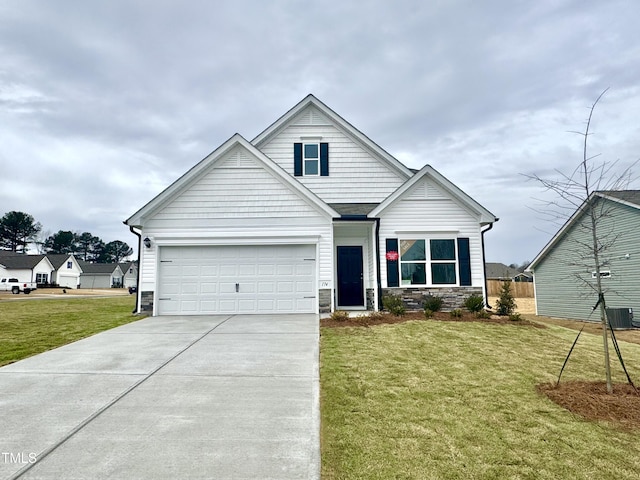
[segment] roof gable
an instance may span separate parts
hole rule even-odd
[[[309,94],[251,141],[259,149],[274,137],[290,125],[320,125],[329,124],[340,130],[354,141],[370,152],[403,178],[408,178],[412,176],[413,172],[360,131],[313,95]]]
[[[46,255],[41,254],[31,255],[14,253],[16,252],[0,251],[0,264],[4,266],[8,270],[31,270],[33,269],[44,260],[52,269],[54,268],[50,261],[47,259]]]
[[[589,198],[582,203],[565,223],[543,248],[529,265],[526,271],[534,271],[536,267],[553,248],[557,244],[559,243],[564,236],[580,219],[584,214],[588,203],[598,198],[602,199],[630,207],[634,209],[640,210],[640,190],[623,190],[619,191],[593,191]]]
[[[369,216],[374,217],[378,216],[386,209],[397,201],[404,198],[430,200],[428,199],[450,198],[457,202],[465,208],[477,214],[481,224],[489,224],[497,221],[499,219],[429,165],[425,165],[421,170],[408,180],[391,195],[370,212]]]
[[[82,273],[92,275],[111,275],[115,273],[120,273],[122,276],[122,271],[119,265],[114,263],[90,263],[81,261],[80,264],[82,268]]]
[[[202,178],[215,167],[238,169],[258,166],[262,167],[297,196],[328,217],[338,216],[336,212],[303,185],[293,178],[240,135],[236,134],[197,164],[128,219],[124,222],[131,226],[142,226],[145,221],[160,211]]]

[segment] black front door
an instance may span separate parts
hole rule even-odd
[[[338,307],[357,306],[364,307],[363,262],[363,251],[361,246],[337,246],[337,253],[338,301]]]

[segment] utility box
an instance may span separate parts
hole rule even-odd
[[[634,328],[633,319],[633,308],[607,308],[606,311],[608,320],[611,328],[615,330],[628,329]]]

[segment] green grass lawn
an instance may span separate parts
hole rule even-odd
[[[536,384],[555,380],[576,333],[560,327],[541,329],[511,325],[425,321],[366,328],[321,328],[322,479],[640,479],[640,432],[628,431],[603,422],[590,422],[563,409],[535,391]],[[604,380],[601,337],[583,334],[562,379]],[[621,343],[622,352],[632,377],[640,384],[640,345]],[[612,357],[615,382],[625,383],[625,379],[616,359]]]
[[[135,296],[120,296],[105,298],[70,298],[0,301],[0,366],[49,350],[111,328],[141,319],[131,313],[135,306]]]

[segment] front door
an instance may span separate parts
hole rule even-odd
[[[337,246],[338,304],[339,307],[357,306],[364,307],[363,259],[363,251],[362,246]]]

